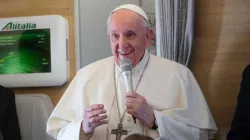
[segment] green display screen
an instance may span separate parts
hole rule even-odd
[[[6,31],[0,31],[0,74],[15,74],[36,73],[46,73],[51,72],[51,54],[50,49],[51,51],[50,44],[50,29],[34,29],[30,30],[26,30]]]

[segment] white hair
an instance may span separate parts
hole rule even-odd
[[[142,26],[146,28],[147,29],[151,28],[150,27],[150,25],[147,20],[142,17],[141,16],[142,22]],[[109,25],[112,13],[111,15],[109,15],[107,22],[107,29],[109,32]]]

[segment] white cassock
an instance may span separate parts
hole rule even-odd
[[[146,51],[144,57],[136,66],[133,70],[132,78],[135,91],[145,97],[148,104],[153,107],[158,129],[154,130],[147,127],[138,120],[136,120],[136,124],[130,114],[125,114],[123,121],[123,128],[128,131],[128,135],[123,135],[122,139],[134,133],[147,135],[155,139],[166,140],[205,140],[212,138],[217,129],[209,108],[203,95],[194,77],[189,69],[177,63],[166,59],[151,55]],[[52,113],[47,123],[47,132],[55,138],[59,140],[115,140],[116,135],[110,133],[112,129],[116,129],[119,123],[119,119],[125,109],[125,92],[126,94],[125,82],[122,75],[119,77],[120,69],[114,63],[113,56],[105,59],[98,61],[83,68],[78,72]],[[108,120],[108,124],[100,126],[95,129],[94,134],[90,136],[84,135],[81,131],[81,122],[83,121],[84,109],[93,104],[104,104],[104,108],[107,110]]]

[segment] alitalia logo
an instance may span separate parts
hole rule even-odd
[[[25,23],[23,24],[10,22],[7,24],[6,24],[2,30],[3,31],[17,30],[24,29],[35,29],[36,28],[36,24],[30,23]]]

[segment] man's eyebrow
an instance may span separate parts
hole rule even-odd
[[[133,30],[129,30],[125,32],[129,33],[135,33],[135,31]]]
[[[121,33],[123,34],[132,33],[136,33],[136,30],[127,30],[123,32]],[[117,33],[119,31],[115,30],[111,30],[110,33]]]
[[[117,32],[116,30],[111,30],[112,33]]]
[[[119,32],[116,30],[111,30],[111,32]]]
[[[136,30],[134,29],[130,29],[126,30],[122,33],[127,33],[134,32],[135,34]]]

